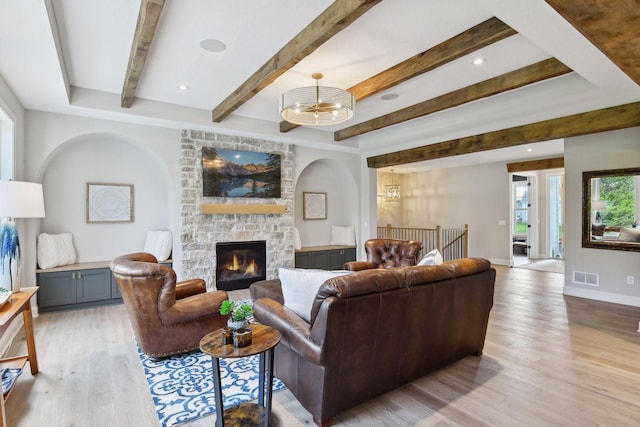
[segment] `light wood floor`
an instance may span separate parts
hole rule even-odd
[[[640,426],[640,334],[636,332],[640,318],[640,309],[562,296],[563,274],[497,267],[498,275],[495,298],[483,357],[469,357],[440,371],[339,415],[333,425],[341,426]],[[124,306],[119,306],[44,314],[34,320],[41,373],[34,377],[26,370],[18,381],[6,406],[9,426],[154,426],[158,423],[137,355]],[[283,426],[301,426],[313,424],[310,416],[288,390],[274,394],[274,411]],[[187,425],[198,427],[214,425],[214,417],[207,417]],[[26,351],[23,336],[10,349],[11,354]]]

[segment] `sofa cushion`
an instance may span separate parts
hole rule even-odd
[[[310,269],[299,269],[279,268],[279,277],[281,284],[282,292],[284,299],[284,305],[293,311],[308,322],[310,322],[312,305],[319,288],[326,280],[352,272],[344,270],[334,271]]]
[[[629,228],[623,227],[620,231],[618,238],[618,241],[631,242],[640,243],[640,228]]]
[[[76,263],[76,254],[71,233],[50,234],[42,233],[38,236],[37,243],[37,261],[40,269],[46,269]]]
[[[428,253],[419,261],[418,265],[438,265],[443,263],[443,259],[442,255],[438,249],[434,249]]]

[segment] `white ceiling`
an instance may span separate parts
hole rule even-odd
[[[120,108],[120,99],[140,4],[137,0],[0,0],[0,74],[27,109],[31,109],[179,128],[184,127],[251,135],[302,145],[375,155],[485,132],[640,100],[640,88],[543,0],[384,0],[312,53],[220,123],[211,123],[211,111],[328,6],[332,1],[259,0],[231,1],[215,0],[166,1],[136,94],[132,109]],[[278,99],[281,93],[296,87],[313,85],[312,72],[324,73],[323,85],[347,88],[495,16],[516,30],[518,34],[358,103],[354,119],[346,124],[322,128],[299,128],[286,133],[279,133]],[[339,142],[333,142],[334,131],[545,59],[553,56],[573,69],[574,73]],[[562,141],[531,145],[531,153],[521,147],[427,162],[425,167],[447,167],[453,165],[551,156],[562,153]],[[198,46],[203,39],[219,39],[228,46],[223,53],[211,53]],[[487,60],[482,66],[473,66],[470,61],[479,55]],[[390,102],[379,98],[387,92],[400,95]],[[189,85],[190,91],[177,90],[179,84]],[[416,164],[394,169],[416,170]]]

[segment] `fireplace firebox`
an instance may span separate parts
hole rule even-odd
[[[216,289],[228,291],[247,288],[254,282],[266,279],[266,241],[223,242],[216,244]]]

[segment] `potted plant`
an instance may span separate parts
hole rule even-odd
[[[229,315],[228,323],[228,327],[234,330],[245,329],[248,327],[249,320],[253,317],[253,309],[251,300],[240,300],[240,301],[224,300],[220,308],[220,315]]]

